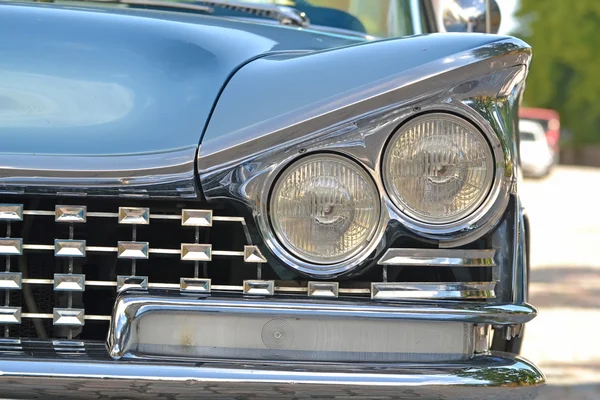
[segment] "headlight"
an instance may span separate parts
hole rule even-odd
[[[429,224],[449,224],[465,218],[479,207],[489,193],[494,179],[494,162],[490,146],[478,129],[466,120],[450,114],[434,113],[415,118],[400,128],[391,139],[385,154],[383,164],[383,175],[386,188],[392,200],[405,214],[414,219]]]
[[[288,251],[308,262],[320,264],[331,264],[343,261],[356,254],[367,245],[377,227],[380,211],[380,201],[376,187],[367,172],[353,162],[343,157],[331,154],[320,154],[306,157],[292,164],[278,178],[271,193],[270,206],[270,218],[276,236]]]

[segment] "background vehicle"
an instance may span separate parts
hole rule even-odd
[[[522,119],[519,121],[520,141],[520,157],[521,167],[525,176],[540,178],[549,174],[554,163],[554,153],[550,147],[546,138],[546,132],[541,123],[535,121]]]
[[[560,156],[560,120],[558,112],[550,109],[534,108],[522,107],[519,111],[519,116],[521,119],[535,121],[542,125],[545,132],[546,139],[553,153],[553,157],[554,163],[558,163]]]

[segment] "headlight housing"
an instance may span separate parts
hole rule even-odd
[[[319,264],[333,264],[345,261],[360,252],[369,243],[378,225],[380,214],[380,198],[376,187],[370,175],[361,167],[347,158],[332,154],[315,154],[303,158],[288,166],[277,179],[273,188],[270,199],[270,219],[274,233],[285,249],[299,258],[310,263]]]
[[[483,135],[473,124],[462,118],[446,113],[431,113],[414,118],[401,127],[392,137],[385,152],[382,167],[382,173],[385,186],[393,202],[404,214],[413,219],[429,225],[448,225],[459,221],[467,217],[481,205],[489,194],[494,180],[494,160],[491,147]]]

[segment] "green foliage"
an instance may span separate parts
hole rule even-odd
[[[561,125],[573,132],[573,144],[579,145],[600,142],[600,0],[521,0],[521,7],[517,15],[523,28],[515,33],[533,47],[533,59],[524,100],[526,106],[556,109],[561,114]]]

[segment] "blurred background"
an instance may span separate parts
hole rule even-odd
[[[600,92],[600,0],[498,0],[502,15],[501,33],[520,37],[532,46],[534,55],[522,106],[534,108],[521,110],[522,156],[526,176],[520,189],[531,221],[532,239],[532,262],[530,302],[538,308],[539,316],[526,326],[523,355],[538,364],[546,374],[549,385],[543,389],[540,399],[600,399],[600,204],[595,194],[600,186]]]

